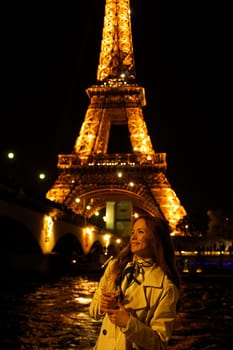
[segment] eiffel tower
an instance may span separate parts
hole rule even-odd
[[[136,210],[165,218],[169,223],[172,230],[176,233],[176,223],[186,215],[186,211],[180,203],[166,176],[166,153],[158,153],[154,150],[143,115],[142,109],[146,104],[144,88],[137,84],[133,51],[130,9],[130,0],[106,0],[103,28],[96,84],[86,89],[90,102],[72,153],[58,155],[58,177],[46,196],[49,200],[62,204],[75,213],[90,219],[95,213],[106,208],[114,217],[116,210],[116,205],[122,203],[121,212],[130,211],[131,216]],[[131,153],[108,153],[110,130],[117,125],[126,126],[132,149]],[[124,207],[125,203],[130,203],[129,207]],[[121,135],[119,135],[119,142],[121,142]],[[112,228],[116,228],[113,223]]]

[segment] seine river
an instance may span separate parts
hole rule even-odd
[[[89,315],[88,310],[90,302],[98,282],[95,277],[75,276],[65,276],[49,282],[35,283],[22,286],[1,286],[0,316],[0,348],[4,350],[37,350],[41,349],[48,350],[56,349],[73,350],[91,350],[99,333],[100,322],[94,321]],[[198,277],[183,277],[183,303],[178,315],[175,329],[168,350],[225,349],[233,342],[233,280],[232,276]]]

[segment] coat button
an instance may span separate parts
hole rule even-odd
[[[107,330],[105,329],[103,329],[103,335],[106,335],[107,334]]]

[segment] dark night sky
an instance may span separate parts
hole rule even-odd
[[[230,106],[230,69],[232,70],[230,23],[230,8],[226,8],[224,3],[179,1],[175,2],[131,0],[134,50],[138,83],[145,88],[147,105],[144,109],[144,116],[154,148],[158,152],[165,152],[167,156],[167,177],[178,197],[188,213],[205,213],[209,209],[221,208],[232,215],[233,180],[232,159],[232,106]],[[103,21],[104,0],[91,0],[86,2],[79,8],[80,2],[43,5],[39,3],[6,5],[3,12],[1,52],[2,62],[1,144],[1,171],[8,172],[10,168],[4,154],[9,150],[15,150],[17,157],[12,169],[17,180],[25,186],[36,186],[36,173],[41,170],[46,171],[49,177],[45,186],[47,190],[56,178],[57,155],[61,153],[71,153],[89,102],[84,89],[96,82],[96,78]]]

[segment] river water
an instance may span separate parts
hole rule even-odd
[[[0,348],[4,350],[56,350],[60,349],[69,350],[91,350],[99,333],[100,322],[92,319],[89,315],[88,310],[90,302],[98,282],[98,278],[81,276],[64,276],[55,280],[38,283],[32,283],[21,286],[1,286],[0,317]],[[233,341],[233,277],[229,276],[222,276],[210,277],[206,276],[183,278],[183,300],[181,308],[177,316],[176,326],[168,350],[193,350],[197,349],[208,350],[227,349]]]

